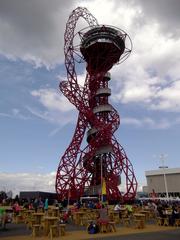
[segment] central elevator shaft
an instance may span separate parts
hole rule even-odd
[[[111,162],[111,153],[112,151],[111,138],[104,135],[100,136],[98,134],[101,129],[97,129],[95,126],[91,125],[87,133],[87,141],[91,150],[91,142],[94,140],[99,140],[96,138],[100,137],[99,141],[101,142],[98,147],[94,153],[92,158],[93,165],[93,169],[87,169],[91,172],[92,176],[91,184],[91,188],[90,192],[88,191],[89,194],[93,195],[93,194],[97,195],[101,192],[102,182],[102,178],[107,179],[109,174],[108,169],[107,163]],[[96,117],[98,121],[102,123],[102,129],[105,126],[110,124],[111,118],[112,106],[109,104],[108,99],[111,94],[111,89],[107,87],[110,80],[110,74],[108,71],[106,74],[97,76],[95,77],[91,77],[91,81],[89,83],[89,88],[91,95],[91,99],[89,99],[89,105]],[[84,167],[86,167],[86,160],[84,162]],[[98,81],[97,78],[101,78]],[[98,85],[94,86],[98,83]]]

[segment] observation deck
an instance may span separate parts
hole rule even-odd
[[[114,64],[118,62],[125,49],[125,40],[126,34],[125,34],[119,30],[114,28],[114,27],[102,25],[103,26],[97,26],[91,29],[84,34],[82,38],[81,43],[80,50],[84,58],[84,59],[87,63],[87,71],[90,73],[94,73],[103,71],[106,72],[110,69],[111,69]]]

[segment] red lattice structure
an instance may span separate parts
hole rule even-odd
[[[131,51],[131,41],[128,35],[123,31],[117,28],[105,25],[99,25],[95,19],[86,8],[77,7],[71,14],[67,23],[64,37],[65,43],[64,47],[65,59],[65,63],[68,81],[62,81],[60,84],[60,90],[77,109],[79,112],[76,128],[71,142],[61,159],[58,168],[56,178],[56,191],[60,199],[67,198],[72,200],[76,200],[85,195],[97,195],[101,194],[102,186],[102,178],[106,185],[107,200],[131,200],[135,198],[137,187],[137,183],[131,162],[128,159],[124,150],[115,138],[114,133],[120,125],[120,119],[118,113],[109,102],[109,97],[111,94],[111,90],[108,86],[110,79],[110,74],[108,71],[112,68],[114,64],[121,62],[128,57]],[[77,59],[81,61],[84,60],[87,66],[86,68],[87,72],[83,88],[79,85],[75,68],[75,62]],[[89,26],[75,34],[76,23],[80,17],[84,18]],[[122,194],[118,187],[121,183],[122,174],[125,179],[125,190]],[[82,141],[86,133],[87,146],[81,150]],[[79,44],[75,46],[73,40],[77,35],[79,38]],[[127,48],[127,42],[130,43],[130,48]]]

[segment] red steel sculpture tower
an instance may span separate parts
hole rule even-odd
[[[131,41],[128,35],[123,31],[112,26],[103,25],[99,25],[96,20],[86,8],[77,7],[71,14],[67,23],[64,37],[65,43],[64,47],[65,59],[65,63],[68,81],[64,81],[60,82],[60,90],[77,109],[79,112],[76,128],[71,142],[61,159],[58,168],[56,178],[56,191],[60,199],[67,198],[74,200],[84,195],[98,195],[102,188],[102,178],[106,185],[107,200],[131,200],[135,198],[137,187],[137,182],[134,174],[133,167],[126,155],[125,151],[115,138],[114,133],[120,125],[120,119],[118,113],[109,102],[108,99],[111,94],[111,89],[107,87],[110,80],[110,73],[108,72],[116,63],[121,62],[128,57],[131,51]],[[83,88],[78,83],[75,67],[76,56],[86,62],[86,68],[87,72]],[[75,34],[76,23],[80,17],[84,18],[87,22],[89,26]],[[125,179],[125,192],[121,193],[118,187],[120,185],[122,174]],[[87,145],[83,150],[81,147],[85,132],[86,136]],[[76,45],[72,42],[77,35],[79,39],[79,45]],[[130,47],[126,48],[129,41]]]

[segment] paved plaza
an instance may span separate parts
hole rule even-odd
[[[102,240],[179,240],[180,238],[180,228],[170,227],[159,227],[152,229],[154,228],[148,226],[144,229],[143,230],[137,229],[119,227],[116,233],[110,234],[109,232],[108,234],[104,233],[104,234],[100,233],[91,235],[87,233],[85,227],[82,227],[74,225],[68,224],[67,227],[67,232],[66,236],[62,236],[58,238],[54,238],[54,240],[60,239],[65,240],[84,240],[88,239],[93,240],[93,239]],[[28,230],[25,224],[16,224],[12,223],[7,225],[7,230],[0,230],[0,239],[5,240],[31,240],[32,238],[31,234],[31,230]],[[37,237],[37,239],[42,240],[49,239],[48,237]]]
[[[110,237],[96,238],[98,240],[179,240],[180,238],[180,229],[176,229],[174,230],[170,230],[158,232],[144,233],[140,233],[125,235],[121,235],[113,237],[113,236]]]

